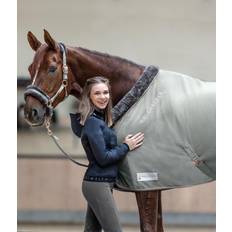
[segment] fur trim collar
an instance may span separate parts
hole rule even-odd
[[[150,66],[146,67],[140,78],[137,81],[130,91],[116,104],[112,110],[112,114],[114,125],[129,109],[143,94],[148,87],[149,85],[156,76],[159,70],[157,67],[153,66]]]

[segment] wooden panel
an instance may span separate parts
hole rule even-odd
[[[86,206],[86,203],[81,190],[81,184],[85,169],[75,165],[69,161],[62,159],[18,159],[18,210],[27,210],[31,209],[38,210],[84,210]],[[163,191],[162,199],[164,212],[202,212],[215,213],[215,182],[189,188],[185,188]],[[114,191],[114,195],[117,203],[118,208],[122,211],[137,211],[137,206],[134,193]]]

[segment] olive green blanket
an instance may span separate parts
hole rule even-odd
[[[215,111],[216,105],[215,100],[216,94],[214,82],[204,82],[179,73],[161,70],[158,70],[145,79],[150,78],[150,83],[143,93],[126,111],[122,117],[117,116],[117,111],[124,106],[128,106],[131,98],[131,92],[114,107],[115,121],[114,128],[117,134],[119,142],[122,142],[126,135],[136,133],[140,131],[145,133],[145,137],[143,145],[139,148],[129,152],[125,159],[121,162],[116,187],[122,190],[129,191],[152,190],[173,188],[189,186],[204,183],[215,180],[215,174],[216,170],[215,163],[215,137],[216,115]]]

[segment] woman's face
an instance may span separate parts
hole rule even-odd
[[[103,83],[99,83],[94,85],[93,86],[90,92],[90,98],[92,102],[97,108],[101,109],[105,109],[109,101],[110,97],[109,90],[107,85]]]

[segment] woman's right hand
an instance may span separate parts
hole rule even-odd
[[[128,145],[130,150],[133,150],[137,148],[143,144],[144,136],[144,134],[140,132],[134,135],[132,135],[130,134],[125,137],[124,142],[125,143]]]

